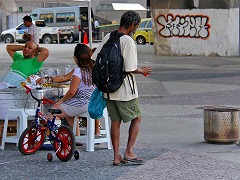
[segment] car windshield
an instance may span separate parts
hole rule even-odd
[[[152,24],[151,20],[150,20],[147,25],[147,28],[152,28]]]
[[[22,23],[22,24],[17,27],[17,30],[26,29],[28,28]]]
[[[30,14],[30,18],[31,17],[33,21],[36,20],[37,20],[37,14]]]
[[[139,28],[145,28],[147,21],[143,21],[139,26]]]

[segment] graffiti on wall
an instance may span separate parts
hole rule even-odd
[[[173,14],[169,14],[165,15],[161,14],[156,19],[157,23],[162,27],[159,31],[160,36],[167,38],[174,37],[174,36],[178,37],[187,38],[196,38],[207,39],[210,35],[210,30],[209,30],[211,26],[207,23],[209,23],[209,18],[208,16],[200,15],[190,15],[182,16],[178,15],[174,16]]]

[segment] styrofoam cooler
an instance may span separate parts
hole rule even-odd
[[[37,102],[31,97],[30,93],[26,95],[26,90],[24,89],[18,88],[10,89],[12,88],[8,88],[4,89],[0,89],[0,119],[5,119],[5,113],[6,115],[8,109],[11,108],[33,108],[35,109],[37,105]],[[58,99],[60,95],[61,96],[63,92],[62,88],[45,88],[41,89],[33,89],[32,91],[34,95],[38,98],[42,98],[44,97],[53,100],[55,103]],[[48,109],[53,105],[45,105],[41,104],[41,110],[46,114],[48,114]]]

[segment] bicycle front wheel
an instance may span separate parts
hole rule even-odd
[[[70,160],[73,156],[76,146],[75,136],[74,135],[70,127],[63,125],[58,128],[58,133],[57,131],[56,137],[54,140],[54,148],[56,152],[57,157],[62,161],[66,162],[66,161]],[[60,142],[57,141],[59,140]]]
[[[45,131],[40,124],[36,125],[37,124],[32,124],[32,125],[25,129],[21,135],[19,139],[18,146],[20,152],[24,155],[30,155],[35,153],[41,147],[44,142],[45,136]]]

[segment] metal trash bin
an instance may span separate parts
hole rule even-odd
[[[222,142],[224,143],[235,142],[239,140],[239,109],[235,108],[219,107],[212,106],[214,107],[205,107],[204,110],[204,139],[209,142]]]

